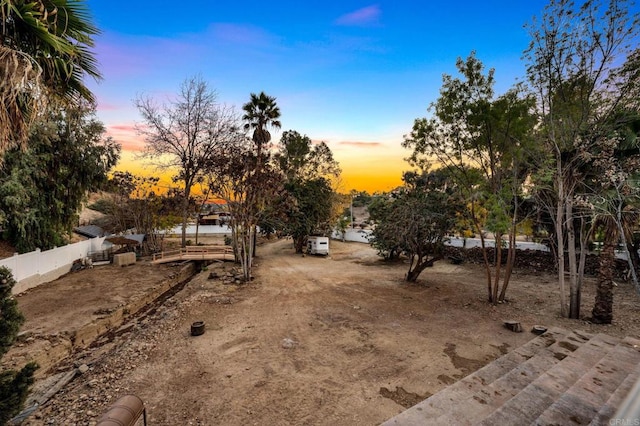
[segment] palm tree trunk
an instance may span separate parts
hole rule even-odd
[[[600,263],[599,267],[597,289],[594,307],[592,311],[592,322],[599,324],[610,324],[613,317],[613,273],[615,265],[615,246],[617,242],[617,231],[611,227],[616,224],[607,224],[605,231],[605,239],[602,251],[600,255]]]

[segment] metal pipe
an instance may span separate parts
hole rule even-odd
[[[142,414],[143,417],[144,426],[147,426],[146,411],[143,401],[138,397],[134,395],[125,395],[116,401],[102,417],[97,421],[97,426],[134,426]]]

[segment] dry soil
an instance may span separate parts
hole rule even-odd
[[[296,256],[291,241],[281,240],[259,246],[253,282],[244,285],[224,284],[222,279],[209,279],[210,273],[223,277],[236,265],[216,263],[195,277],[184,289],[145,316],[133,319],[129,328],[113,340],[76,354],[58,369],[62,370],[83,364],[90,366],[86,373],[76,378],[28,420],[28,425],[93,425],[109,405],[126,393],[137,394],[146,403],[149,425],[376,425],[534,337],[529,331],[535,323],[640,338],[639,298],[628,283],[619,283],[615,291],[615,324],[607,326],[592,325],[586,320],[566,320],[558,316],[557,277],[542,271],[536,274],[515,273],[508,294],[509,303],[493,306],[486,304],[483,268],[469,264],[455,265],[442,261],[425,271],[416,285],[403,282],[407,264],[386,264],[365,244],[332,242],[330,257]],[[26,297],[36,298],[37,289],[18,300],[27,315],[26,329],[53,317],[64,323],[71,314],[51,304],[52,299],[42,299],[38,309],[30,307]],[[64,292],[64,299],[86,312],[96,312],[101,306],[100,298],[86,298],[78,273],[68,275],[55,284],[74,291]],[[153,267],[141,263],[129,269],[134,282],[159,279]],[[85,272],[92,275],[92,286],[117,286],[107,269],[96,268]],[[583,310],[587,316],[593,303],[595,280],[589,279],[583,291]],[[503,328],[503,320],[520,320],[526,332],[515,333]],[[205,334],[195,337],[190,335],[190,325],[196,321],[205,321]]]

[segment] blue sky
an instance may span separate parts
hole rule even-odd
[[[250,93],[263,91],[276,98],[281,110],[282,130],[294,129],[316,140],[325,140],[342,165],[345,189],[388,190],[399,184],[401,170],[409,167],[401,160],[409,154],[399,147],[404,135],[409,132],[415,118],[427,115],[428,104],[437,99],[443,73],[454,74],[456,57],[467,57],[473,49],[485,66],[496,68],[496,91],[501,94],[525,74],[521,56],[530,39],[523,25],[541,12],[547,2],[538,0],[513,2],[500,0],[443,2],[397,1],[364,2],[276,1],[213,2],[198,0],[178,4],[162,1],[88,0],[95,23],[103,32],[96,40],[96,51],[104,78],[99,84],[89,83],[98,98],[99,117],[128,152],[140,145],[131,128],[140,118],[132,103],[135,96],[143,94],[163,99],[175,92],[186,78],[199,74],[218,92],[219,101],[240,108],[248,99]]]

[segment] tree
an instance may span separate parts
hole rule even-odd
[[[588,155],[598,140],[608,137],[615,122],[612,118],[621,107],[638,108],[638,54],[636,44],[640,26],[637,16],[629,16],[631,2],[624,0],[611,0],[605,8],[600,2],[587,1],[578,6],[569,0],[551,0],[539,20],[535,18],[529,27],[532,42],[525,53],[529,83],[535,92],[540,118],[539,137],[547,152],[549,161],[539,168],[548,176],[549,186],[554,195],[547,204],[555,226],[561,314],[573,318],[579,318],[580,300],[580,272],[579,259],[584,255],[585,235],[578,228],[578,235],[581,251],[576,252],[576,201],[593,191],[585,185],[580,175],[590,160]],[[569,309],[567,310],[565,275],[565,249],[568,256],[570,291]],[[624,72],[626,66],[637,71]]]
[[[258,159],[254,144],[246,139],[243,134],[237,134],[236,140],[232,147],[224,152],[217,160],[211,163],[207,171],[210,175],[211,194],[225,201],[231,217],[229,225],[232,230],[232,238],[237,260],[241,263],[244,280],[248,282],[251,278],[254,253],[254,246],[257,224],[263,222],[269,213],[269,200],[278,198],[282,191],[282,174],[269,163],[265,163],[258,169]]]
[[[244,112],[242,119],[244,122],[244,129],[248,132],[252,131],[252,139],[254,146],[255,154],[254,175],[261,175],[263,166],[268,160],[270,156],[268,150],[264,151],[271,139],[271,134],[267,128],[271,127],[278,130],[281,126],[280,119],[280,110],[276,103],[276,98],[268,96],[263,91],[258,95],[250,93],[250,101],[244,104],[242,108]],[[252,200],[256,204],[251,208],[254,209],[259,206],[265,207],[268,203],[268,199],[258,192],[254,192],[248,199]],[[253,235],[253,240],[251,254],[255,255],[257,235],[257,222],[253,229],[248,231]],[[255,188],[262,188],[267,189],[263,184]],[[253,218],[257,217],[253,212],[250,216]]]
[[[330,178],[338,178],[340,171],[338,163],[334,160],[331,150],[324,142],[314,145],[309,137],[301,135],[297,132],[292,130],[283,133],[280,142],[280,149],[274,156],[274,160],[278,167],[285,177],[284,191],[277,203],[282,219],[282,232],[286,235],[293,237],[296,252],[301,253],[306,244],[307,237],[315,233],[325,234],[331,232],[331,225],[333,221],[334,204],[337,200],[331,185]]]
[[[592,313],[592,322],[610,324],[613,318],[613,278],[616,260],[615,248],[622,239],[622,246],[627,258],[629,270],[636,289],[640,292],[640,287],[631,255],[628,249],[627,240],[631,234],[630,228],[637,222],[639,208],[637,202],[640,191],[638,184],[638,168],[640,164],[640,153],[638,149],[638,137],[640,133],[634,125],[639,113],[632,111],[621,111],[616,116],[616,123],[623,123],[607,138],[599,138],[590,153],[592,161],[590,163],[594,173],[600,177],[595,185],[598,195],[591,198],[591,205],[596,214],[594,228],[600,229],[603,235],[603,246],[600,256],[596,297]]]
[[[232,146],[238,131],[238,121],[232,109],[216,103],[217,96],[200,77],[193,77],[184,81],[177,97],[160,107],[150,97],[139,97],[135,103],[143,117],[144,125],[138,126],[137,132],[144,137],[145,145],[143,156],[148,159],[160,170],[178,170],[173,180],[183,183],[182,235],[182,247],[186,246],[186,228],[189,218],[189,201],[192,188],[212,162]]]
[[[110,196],[102,199],[102,203],[107,205],[101,211],[109,216],[112,222],[109,231],[119,233],[134,229],[136,233],[146,234],[144,249],[147,252],[156,252],[162,248],[164,234],[160,234],[156,231],[169,229],[181,222],[182,204],[183,200],[181,194],[171,190],[164,194],[156,194],[159,177],[147,176],[138,176],[126,171],[114,171],[107,185],[107,189],[111,191]]]
[[[92,23],[86,5],[78,0],[0,0],[0,14],[2,19],[0,49],[0,95],[2,106],[0,110],[0,159],[6,150],[18,144],[23,145],[28,139],[30,125],[49,100],[71,104],[76,104],[82,100],[94,103],[94,97],[82,80],[86,75],[99,79],[100,75],[94,55],[90,50],[94,45],[93,38],[99,31]]]
[[[268,96],[263,91],[258,95],[250,93],[250,101],[244,104],[242,108],[244,112],[242,119],[245,123],[243,128],[247,131],[253,131],[252,139],[255,145],[258,160],[262,159],[263,150],[271,139],[271,135],[267,128],[272,127],[278,130],[281,126],[280,119],[280,110],[276,103],[276,98]]]
[[[599,265],[597,289],[594,306],[592,310],[592,322],[599,324],[611,324],[613,317],[613,272],[615,269],[615,249],[619,240],[620,235],[616,226],[614,217],[606,215],[600,217],[596,224],[602,227],[604,234],[604,240],[602,250],[599,259]]]
[[[334,198],[335,194],[329,181],[324,176],[312,179],[304,180],[293,180],[285,183],[284,188],[290,201],[284,204],[284,216],[283,233],[293,238],[296,253],[302,253],[306,245],[308,236],[315,234],[326,234],[331,232],[332,217]]]
[[[36,364],[32,362],[24,366],[20,371],[6,370],[0,371],[0,424],[4,424],[20,411],[27,397],[29,388],[34,382],[33,374],[37,368]],[[0,359],[6,354],[15,341],[20,327],[24,323],[24,318],[18,309],[17,302],[12,296],[12,288],[16,283],[9,269],[3,266],[0,269]]]
[[[406,280],[410,282],[415,282],[423,270],[444,257],[444,244],[448,234],[455,225],[455,212],[462,208],[462,203],[447,175],[443,170],[427,173],[417,174],[413,172],[405,173],[403,179],[406,185],[394,197],[384,221],[379,223],[373,231],[373,244],[380,238],[389,241],[394,241],[399,250],[408,256],[410,260]]]
[[[368,206],[369,216],[370,220],[376,225],[373,232],[373,238],[371,242],[372,247],[376,249],[379,255],[386,260],[393,260],[399,258],[402,250],[396,237],[396,233],[393,227],[388,226],[384,229],[380,225],[384,223],[389,224],[394,222],[394,212],[393,207],[394,199],[397,193],[375,195]]]
[[[494,100],[494,69],[483,75],[484,66],[472,53],[465,61],[459,57],[456,65],[463,79],[444,76],[439,99],[429,107],[434,114],[432,118],[422,118],[415,120],[411,134],[405,137],[403,147],[414,149],[409,162],[428,171],[433,159],[447,168],[457,187],[464,192],[469,205],[468,213],[481,239],[484,258],[489,302],[494,303],[504,300],[515,258],[515,233],[519,221],[517,203],[526,174],[526,161],[530,145],[530,137],[535,121],[530,112],[533,102],[532,98],[523,95],[521,87],[516,87]],[[485,229],[494,234],[496,252],[495,267],[493,275],[484,236]],[[509,254],[505,272],[502,272],[502,244],[504,235],[508,235]],[[502,278],[502,291],[498,292]]]
[[[296,130],[284,131],[280,140],[279,151],[274,155],[274,159],[279,168],[284,174],[289,182],[296,179],[303,180],[311,179],[323,176],[337,178],[340,173],[340,168],[331,151],[324,141],[314,144],[308,136],[304,135],[300,135]]]
[[[95,111],[89,104],[77,107],[51,108],[33,126],[28,146],[25,150],[14,148],[8,151],[0,168],[0,219],[6,237],[21,253],[39,248],[46,249],[65,244],[73,226],[77,224],[78,212],[88,192],[97,189],[106,182],[108,173],[119,159],[120,147],[110,138],[105,136],[105,127],[95,117]]]

